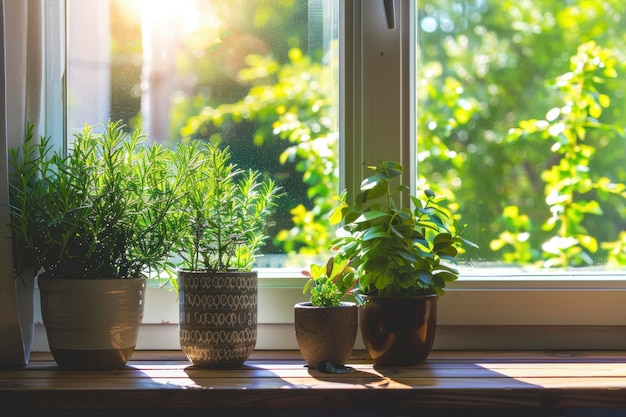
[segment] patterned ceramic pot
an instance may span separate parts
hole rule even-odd
[[[187,357],[195,366],[207,368],[234,368],[243,364],[255,348],[257,337],[258,274],[256,271],[246,272],[231,271],[227,272],[178,271],[179,295],[179,332],[181,348]]]

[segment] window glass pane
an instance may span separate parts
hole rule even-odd
[[[441,192],[447,190],[457,204],[462,223],[468,224],[465,236],[479,244],[480,248],[467,255],[475,265],[516,265],[526,267],[617,267],[626,264],[625,201],[626,174],[624,138],[626,78],[624,54],[626,3],[620,0],[516,1],[470,0],[465,1],[419,0],[417,13],[418,51],[417,58],[418,160],[421,183]]]
[[[178,142],[200,139],[228,146],[236,163],[243,168],[253,168],[272,176],[285,191],[269,225],[265,255],[256,265],[260,267],[290,264],[292,255],[314,255],[326,250],[332,234],[326,215],[333,204],[332,197],[338,192],[337,79],[337,28],[338,2],[333,0],[110,0],[68,0],[68,73],[67,82],[68,130],[70,134],[85,124],[100,124],[109,120],[122,120],[130,129],[139,128],[152,140],[174,147]]]

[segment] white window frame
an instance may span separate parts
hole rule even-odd
[[[45,0],[43,38],[43,55],[44,62],[42,111],[41,113],[43,129],[42,133],[52,138],[54,145],[60,149],[66,145],[63,140],[66,130],[65,119],[65,88],[66,60],[65,47],[66,41],[65,32],[65,0]]]
[[[623,272],[600,272],[591,270],[551,271],[538,275],[512,269],[485,269],[475,267],[461,269],[461,278],[450,285],[445,296],[440,299],[436,349],[623,349],[626,345],[626,282]],[[414,0],[394,0],[396,28],[388,29],[382,1],[340,0],[341,86],[341,161],[344,167],[342,185],[353,191],[365,173],[363,163],[377,159],[397,160],[410,167],[415,166],[415,119],[414,96],[415,28],[413,20],[416,5]],[[301,290],[305,279],[298,270],[262,269],[259,280],[259,323],[257,349],[297,349],[293,327],[293,304],[306,299]],[[178,334],[178,306],[175,292],[162,288],[150,288],[147,294],[145,315],[137,349],[179,349]],[[59,102],[58,79],[53,76],[46,92],[46,104]],[[33,350],[47,350],[44,327],[38,325]],[[404,181],[415,189],[415,171],[407,172]],[[64,125],[54,113],[51,124],[58,127]],[[62,4],[62,0],[45,0],[51,4]],[[363,347],[358,338],[356,348]],[[64,66],[52,67],[54,76],[56,69]],[[62,36],[49,38],[62,40]],[[38,323],[42,319],[37,311]]]

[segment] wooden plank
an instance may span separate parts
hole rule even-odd
[[[475,388],[441,389],[338,389],[334,388],[308,389],[255,389],[251,390],[215,389],[183,389],[161,390],[157,389],[129,390],[125,387],[120,387],[116,390],[85,389],[74,394],[66,393],[57,390],[17,391],[10,393],[0,391],[0,404],[6,406],[12,403],[19,404],[22,410],[44,411],[63,410],[121,410],[174,410],[191,409],[200,410],[223,409],[274,409],[278,410],[309,409],[360,409],[399,411],[436,408],[443,409],[465,408],[472,409],[515,407],[532,409],[611,408],[626,408],[624,391],[581,389],[574,391],[563,389],[505,389],[489,390],[476,386]]]
[[[439,390],[470,389],[487,389],[494,390],[551,388],[570,389],[610,389],[621,390],[626,388],[626,378],[606,377],[540,377],[503,378],[485,377],[448,377],[442,378],[398,376],[394,378],[377,376],[366,373],[352,376],[311,378],[307,376],[287,377],[278,376],[259,378],[237,377],[220,377],[168,375],[138,377],[134,378],[103,378],[96,374],[87,377],[70,379],[34,378],[25,379],[17,378],[4,378],[0,383],[0,391],[11,391],[15,390],[32,391],[45,389],[53,391],[114,390],[121,388],[129,390],[159,389],[168,390],[184,387],[243,390],[248,389],[310,389],[314,388],[335,389],[372,389],[377,388],[415,390],[435,389]]]
[[[228,378],[260,379],[267,378],[299,378],[348,380],[357,376],[381,379],[399,377],[407,379],[414,378],[430,378],[434,379],[457,378],[553,378],[557,377],[566,378],[588,379],[601,377],[622,378],[626,379],[626,363],[578,364],[569,364],[530,363],[526,364],[467,365],[449,364],[435,366],[429,365],[418,368],[395,369],[391,370],[375,369],[367,365],[353,365],[354,372],[344,374],[330,375],[301,366],[277,364],[273,365],[253,365],[233,370],[214,370],[200,369],[178,364],[171,365],[167,364],[135,365],[124,370],[91,372],[87,373],[78,371],[60,371],[52,366],[40,367],[28,370],[13,370],[0,373],[0,382],[13,379],[27,380],[32,379],[52,379],[77,380],[96,377],[100,380],[112,379],[169,378],[211,378],[215,379]]]
[[[626,408],[626,354],[618,351],[591,352],[513,351],[435,351],[424,365],[401,368],[374,368],[365,352],[355,351],[348,363],[356,372],[344,374],[327,374],[306,368],[298,351],[256,351],[243,367],[231,370],[198,369],[192,366],[180,351],[152,352],[138,351],[124,370],[85,372],[61,370],[47,353],[34,354],[31,363],[25,368],[0,371],[0,413],[20,404],[20,410],[152,410],[241,409],[326,409],[330,405],[336,409],[408,410],[425,409],[494,409],[516,407],[538,409],[593,408]]]

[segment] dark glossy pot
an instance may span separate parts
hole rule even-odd
[[[294,318],[296,338],[300,351],[308,366],[315,368],[322,362],[328,362],[334,365],[344,365],[353,350],[356,339],[358,324],[358,306],[352,302],[342,302],[340,306],[334,307],[324,307],[314,306],[309,302],[303,302],[294,305]]]
[[[390,297],[374,296],[366,297],[365,303],[361,309],[360,320],[360,325],[363,341],[366,349],[377,366],[387,367],[416,365],[424,362],[430,353],[434,342],[437,320],[437,308],[438,296],[399,297]]]
[[[258,272],[254,271],[248,272],[235,272],[178,271],[179,297],[179,332],[181,348],[189,360],[196,366],[208,368],[233,368],[242,365],[255,348],[257,337]]]

